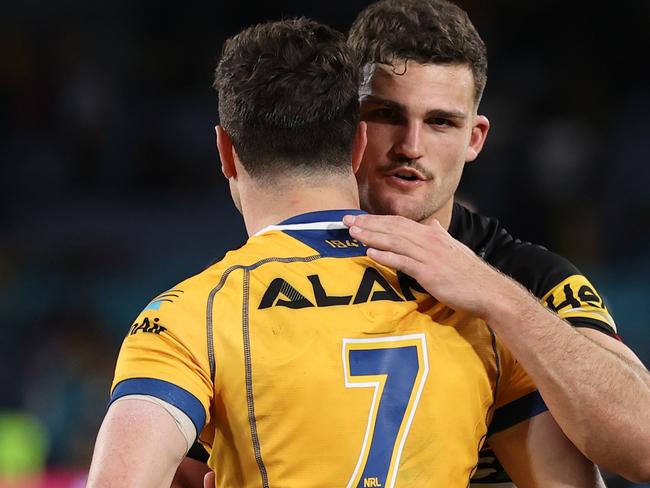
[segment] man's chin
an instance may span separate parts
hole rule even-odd
[[[399,202],[395,201],[393,202],[383,202],[383,204],[378,205],[374,205],[370,213],[385,215],[398,215],[412,220],[419,221],[423,220],[430,216],[430,211],[426,207],[410,204],[407,202]]]

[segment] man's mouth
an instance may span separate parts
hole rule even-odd
[[[406,174],[398,172],[393,175],[392,176],[409,181],[414,181],[419,179],[417,176],[409,174]]]
[[[426,181],[427,179],[422,173],[415,169],[411,167],[399,167],[385,173],[385,175],[391,180],[395,180],[400,183],[407,184],[412,184],[423,181]]]

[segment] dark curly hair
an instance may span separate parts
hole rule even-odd
[[[329,27],[305,18],[298,18],[253,25],[226,41],[215,74],[214,88],[218,91],[220,123],[229,135],[242,163],[251,176],[257,177],[277,175],[282,170],[301,169],[310,173],[339,171],[348,167],[354,138],[359,118],[358,95],[358,73],[351,49],[347,44],[344,35]]]
[[[381,0],[369,6],[360,13],[351,28],[348,39],[349,44],[353,48],[361,66],[370,63],[393,64],[397,61],[410,60],[423,64],[466,64],[472,69],[475,88],[474,98],[477,105],[480,100],[487,80],[487,53],[486,46],[471,22],[466,12],[456,5],[445,0]]]

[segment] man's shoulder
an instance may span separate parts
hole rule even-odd
[[[290,234],[280,230],[272,230],[250,237],[241,247],[229,251],[220,259],[215,261],[200,273],[190,278],[188,282],[193,283],[196,289],[200,289],[204,292],[213,293],[225,286],[233,285],[238,287],[244,274],[252,272],[256,273],[270,267],[275,269],[277,266],[298,265],[311,262],[322,257],[318,250],[308,245]]]
[[[493,266],[522,284],[541,299],[555,286],[571,276],[582,274],[577,267],[566,258],[540,245],[516,238],[496,218],[485,216],[468,209],[459,204],[455,204],[452,223],[450,230],[452,236],[464,243],[483,259]]]
[[[533,293],[548,308],[575,326],[594,328],[616,337],[616,326],[601,296],[596,289],[575,265],[562,256],[549,250],[542,246],[518,239],[509,233],[496,218],[487,217],[471,211],[456,203],[450,230],[452,236],[464,243],[488,263],[520,283]]]
[[[247,242],[242,247],[227,252],[222,258],[215,261],[169,288],[153,298],[141,312],[154,311],[164,311],[170,313],[192,313],[198,310],[203,314],[206,302],[215,290],[224,286],[232,272],[250,266],[260,259],[255,252],[250,252]]]

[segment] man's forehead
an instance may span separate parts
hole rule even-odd
[[[465,112],[473,108],[473,76],[469,66],[459,64],[451,65],[429,64],[421,64],[414,61],[400,61],[392,64],[369,63],[363,67],[359,94],[360,102],[365,103],[386,101],[420,111],[443,109]]]
[[[380,88],[386,83],[390,83],[391,77],[396,75],[395,66],[390,64],[376,63],[368,63],[363,66],[361,74],[361,80],[359,92],[360,99],[365,95],[368,95]],[[397,65],[405,66],[405,62],[401,62]]]

